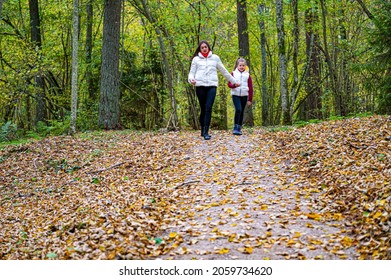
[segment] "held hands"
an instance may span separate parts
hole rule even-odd
[[[240,85],[240,83],[236,83],[235,82],[234,87],[239,87]]]

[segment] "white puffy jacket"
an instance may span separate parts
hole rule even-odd
[[[232,95],[243,96],[248,96],[249,94],[249,86],[248,81],[250,76],[248,71],[245,71],[241,72],[236,68],[233,72],[232,74],[235,78],[240,84],[240,86],[239,87],[231,88],[231,93]]]
[[[191,65],[190,71],[188,75],[188,80],[190,84],[192,80],[196,80],[196,86],[218,86],[218,77],[217,68],[225,78],[232,83],[236,83],[235,79],[227,70],[222,63],[219,57],[210,51],[206,58],[200,53],[193,58]]]

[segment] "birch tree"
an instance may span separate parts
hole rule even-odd
[[[72,40],[73,38],[72,45],[72,72],[71,79],[72,77],[71,86],[71,113],[70,128],[70,132],[72,135],[76,133],[76,126],[77,110],[78,88],[78,45],[79,23],[79,15],[78,0],[73,0],[73,35]]]
[[[262,126],[266,126],[270,124],[269,108],[269,98],[267,82],[267,60],[266,39],[266,35],[265,20],[264,20],[266,9],[266,5],[262,4],[258,6],[258,11],[260,15],[260,29],[261,35],[260,33],[261,56],[262,60],[261,61],[261,80],[262,88],[261,86],[262,106]]]
[[[278,40],[278,51],[279,63],[280,85],[280,93],[282,113],[282,117],[281,121],[283,125],[290,124],[291,122],[290,113],[289,98],[287,84],[287,62],[285,46],[285,38],[284,23],[283,4],[283,0],[276,0],[276,20]]]

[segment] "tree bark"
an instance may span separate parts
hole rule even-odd
[[[287,84],[287,62],[285,46],[285,38],[284,23],[283,4],[283,0],[276,0],[276,15],[278,42],[279,69],[280,77],[280,92],[281,102],[282,116],[281,123],[284,125],[291,124],[289,105],[289,98]]]
[[[239,56],[245,58],[250,71],[251,67],[250,60],[250,52],[249,41],[248,30],[247,9],[247,5],[246,0],[237,0],[237,20],[238,34],[239,52]],[[252,110],[252,106],[246,106],[244,114],[243,124],[251,127],[254,126],[254,119]]]
[[[99,109],[99,126],[105,129],[117,129],[121,127],[119,120],[120,115],[119,100],[120,96],[119,79],[119,55],[120,33],[121,7],[122,0],[104,0],[104,14],[103,37],[102,53],[101,76],[101,83]]]
[[[322,113],[321,111],[322,107],[321,98],[322,90],[320,86],[321,85],[320,56],[319,49],[315,46],[319,44],[319,35],[313,27],[316,26],[319,19],[318,16],[318,10],[314,7],[306,10],[305,17],[306,41],[306,51],[308,70],[308,76],[306,80],[305,86],[306,96],[302,101],[300,108],[300,118],[305,120],[314,119],[322,119]]]
[[[262,100],[262,125],[265,126],[270,125],[269,107],[269,103],[268,101],[269,99],[267,85],[267,62],[266,39],[266,35],[265,22],[263,18],[265,14],[265,10],[266,8],[264,4],[260,4],[258,8],[259,13],[261,18],[260,21],[260,32],[261,30],[260,38],[262,63],[261,70],[261,76],[262,86],[261,90]]]
[[[37,53],[38,57],[42,46],[41,31],[40,21],[39,6],[38,0],[29,0],[30,21],[31,35],[31,41]],[[45,99],[45,88],[43,74],[40,68],[40,64],[39,59],[37,63],[38,65],[38,72],[35,77],[35,83],[37,92],[36,93],[36,114],[35,123],[41,122],[45,122],[47,118]]]
[[[3,4],[5,1],[6,0],[0,0],[0,20],[2,17],[2,10]]]
[[[299,89],[298,88],[299,80],[298,67],[298,63],[299,41],[299,28],[298,5],[298,0],[292,0],[291,3],[292,8],[293,12],[293,20],[294,24],[293,33],[293,56],[292,60],[293,64],[293,82],[291,90],[290,99],[290,119],[293,119],[294,109],[296,98],[298,94]]]
[[[324,53],[327,64],[329,71],[330,80],[332,92],[334,93],[335,106],[335,110],[336,114],[341,116],[343,114],[342,109],[342,100],[341,91],[338,84],[338,79],[336,73],[336,71],[331,58],[328,48],[327,36],[326,23],[326,15],[327,13],[325,4],[324,0],[320,0],[321,7],[322,13],[322,19],[323,37],[323,41],[324,49],[322,49],[323,53]]]
[[[250,69],[250,52],[249,43],[248,28],[247,11],[246,0],[237,0],[237,18],[238,36],[239,52],[239,56],[244,58],[247,60],[247,64]]]
[[[94,17],[93,2],[95,0],[89,0],[86,4],[86,11],[87,15],[86,24],[86,40],[85,45],[86,51],[85,56],[86,54],[86,77],[88,96],[89,100],[88,100],[87,104],[91,103],[96,97],[96,88],[93,77],[92,70],[93,69],[92,64],[93,37],[93,15]]]
[[[72,97],[71,100],[71,112],[70,127],[70,131],[71,135],[75,134],[76,132],[77,105],[78,93],[78,46],[79,24],[79,15],[78,0],[73,0],[73,25],[72,58],[72,70],[71,93]]]

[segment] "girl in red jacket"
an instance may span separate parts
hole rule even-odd
[[[231,89],[231,93],[233,102],[235,108],[235,112],[233,134],[236,135],[242,135],[241,129],[243,121],[244,112],[246,105],[251,106],[252,103],[253,93],[252,79],[249,73],[246,69],[247,64],[245,58],[238,58],[236,62],[234,70],[231,74],[236,80],[238,84],[233,84],[229,81],[228,85]]]

